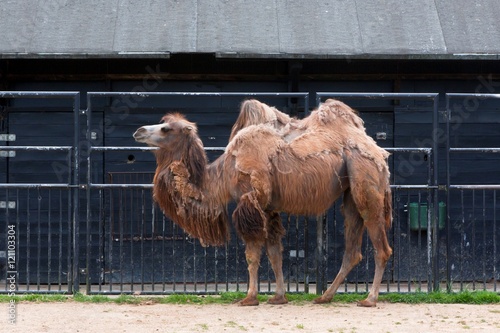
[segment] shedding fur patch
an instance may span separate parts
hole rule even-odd
[[[267,228],[267,220],[266,215],[262,210],[255,196],[255,192],[250,192],[245,194],[241,197],[237,207],[233,213],[232,219],[239,237],[246,242],[257,242],[266,239],[268,235]]]

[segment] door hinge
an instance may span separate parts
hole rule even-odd
[[[0,150],[0,157],[7,158],[11,157],[15,157],[16,155],[16,151],[8,150]]]
[[[16,201],[0,201],[0,209],[15,209],[16,207]]]
[[[7,141],[11,142],[16,141],[16,134],[0,134],[0,141]]]

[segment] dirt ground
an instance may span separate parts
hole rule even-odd
[[[142,332],[276,332],[342,332],[346,333],[365,332],[500,332],[500,304],[490,305],[462,305],[458,304],[446,305],[429,304],[411,305],[379,302],[376,308],[361,308],[353,304],[332,303],[327,305],[301,304],[274,305],[262,304],[256,307],[243,307],[236,305],[167,305],[159,304],[119,305],[112,303],[93,304],[69,301],[62,303],[44,303],[22,302],[16,306],[16,323],[0,325],[0,332]],[[5,319],[8,313],[8,305],[4,303],[5,311]]]

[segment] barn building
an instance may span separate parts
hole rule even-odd
[[[394,193],[394,225],[390,235],[395,252],[385,275],[389,283],[428,285],[431,289],[445,282],[475,283],[482,288],[499,280],[500,254],[499,166],[500,128],[500,8],[496,0],[410,0],[238,1],[213,0],[103,1],[50,0],[41,2],[7,0],[0,7],[0,232],[0,280],[7,275],[9,229],[16,229],[16,261],[20,291],[73,291],[86,284],[88,291],[134,292],[133,285],[141,282],[145,292],[166,292],[165,283],[185,291],[198,283],[247,281],[242,248],[235,238],[225,249],[203,250],[162,217],[152,203],[149,186],[155,161],[150,151],[141,148],[130,136],[137,127],[158,122],[164,113],[175,110],[185,114],[197,124],[211,160],[215,158],[226,144],[242,100],[255,97],[292,115],[303,118],[324,98],[336,97],[360,111],[369,135],[392,153],[390,163]],[[289,229],[285,242],[285,275],[289,281],[324,283],[334,278],[342,257],[343,245],[342,218],[337,204],[319,223],[315,217],[283,218]],[[365,283],[373,274],[372,250],[366,245],[366,263],[349,277],[349,282]],[[272,280],[269,270],[262,275],[262,281]],[[323,240],[317,226],[328,232]]]

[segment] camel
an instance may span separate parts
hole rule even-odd
[[[366,307],[375,306],[385,266],[392,253],[386,234],[392,223],[392,206],[387,159],[389,154],[377,145],[366,133],[363,122],[354,110],[340,101],[329,99],[323,103],[307,117],[301,120],[293,119],[277,110],[255,100],[244,103],[224,153],[212,163],[208,163],[203,145],[197,133],[197,126],[178,113],[167,114],[162,119],[162,123],[140,127],[134,134],[135,140],[159,148],[156,152],[157,167],[154,178],[153,197],[165,214],[194,238],[198,238],[203,246],[220,246],[229,240],[228,203],[232,201],[238,203],[232,215],[232,221],[237,234],[244,242],[249,275],[247,296],[238,303],[243,306],[258,305],[258,272],[262,249],[265,248],[276,279],[276,293],[267,302],[273,304],[287,304],[282,267],[282,239],[286,232],[281,222],[280,212],[309,216],[322,215],[342,194],[343,198],[342,210],[345,220],[345,250],[340,270],[329,288],[313,302],[320,304],[330,302],[348,274],[362,259],[361,250],[363,235],[366,228],[374,248],[376,266],[372,287],[367,298],[357,304]]]

